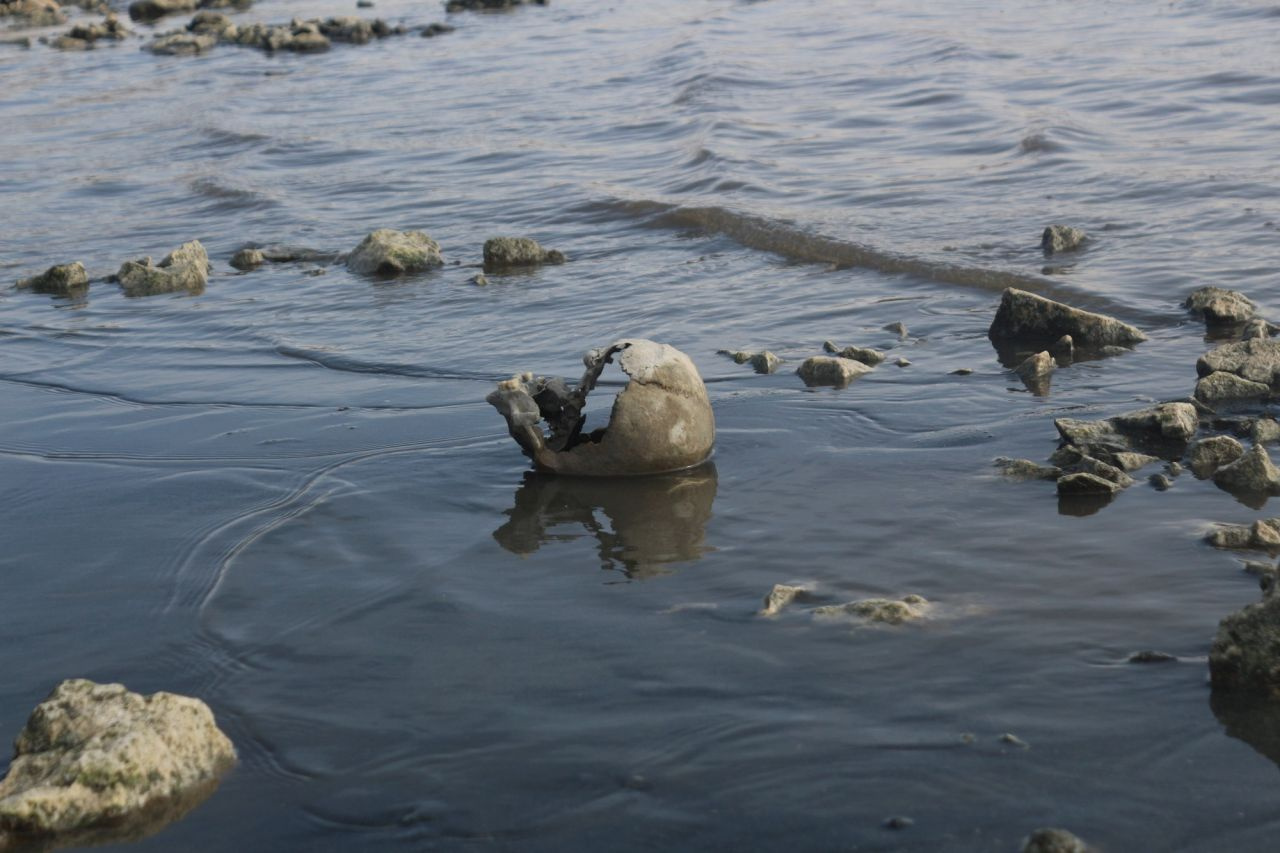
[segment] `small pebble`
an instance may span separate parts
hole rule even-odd
[[[955,375],[964,376],[972,374],[974,372],[972,368],[961,368],[951,371],[951,375]]]
[[[896,360],[895,364],[900,367],[906,367],[912,364],[909,360],[904,357],[900,357]]]
[[[998,740],[1002,743],[1024,749],[1029,749],[1030,745],[1026,742],[1014,734],[1010,733],[1003,733]]]
[[[896,830],[904,829],[914,825],[915,821],[911,818],[906,816],[893,816],[886,819],[882,822],[882,827],[887,829]]]
[[[1173,480],[1168,476],[1164,474],[1155,474],[1150,476],[1149,481],[1156,490],[1161,491],[1165,491],[1173,486]]]

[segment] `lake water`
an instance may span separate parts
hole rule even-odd
[[[1259,596],[1239,557],[1202,542],[1207,524],[1269,516],[1186,472],[1164,493],[1141,481],[1095,514],[1062,513],[1052,484],[999,477],[993,457],[1046,458],[1057,446],[1054,417],[1099,417],[1190,394],[1206,330],[1180,308],[1186,293],[1206,283],[1239,289],[1280,320],[1280,8],[1269,2],[1071,3],[561,0],[504,14],[445,14],[438,4],[383,0],[366,13],[414,26],[448,19],[457,32],[429,40],[411,34],[316,55],[273,55],[223,45],[199,57],[154,57],[136,39],[82,53],[0,46],[0,273],[5,283],[75,259],[101,278],[125,261],[201,239],[215,266],[204,294],[130,299],[100,280],[80,299],[0,291],[0,738],[11,738],[58,680],[74,676],[202,697],[235,742],[242,762],[205,805],[134,850],[1012,850],[1035,827],[1064,825],[1105,850],[1272,851],[1280,824],[1280,711],[1211,703],[1205,658],[1219,619]],[[652,337],[688,352],[706,379],[719,429],[713,464],[680,476],[605,482],[535,477],[484,395],[514,370],[577,377],[583,351],[623,337]],[[1048,395],[1034,396],[999,361],[985,334],[1003,288],[1014,284],[1135,323],[1151,337],[1131,353],[1057,370]],[[426,230],[459,265],[396,280],[369,280],[327,263],[270,264],[243,275],[226,262],[245,243],[283,243],[342,253],[377,227]],[[934,618],[898,627],[816,621],[799,605],[770,620],[755,614],[773,583],[811,583],[826,603],[918,593],[935,604]],[[792,371],[827,340],[886,349],[890,361],[845,389],[807,389]],[[522,233],[567,253],[570,263],[471,284],[485,237]],[[237,22],[356,13],[353,2],[262,1]],[[1078,225],[1093,237],[1084,250],[1046,260],[1038,236],[1050,221]],[[716,354],[719,349],[770,349],[789,362],[767,377]],[[588,425],[599,425],[622,379],[607,373]],[[1144,648],[1179,656],[1176,664],[1128,664]]]

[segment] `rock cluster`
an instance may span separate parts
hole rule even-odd
[[[211,11],[207,7],[195,15],[184,29],[160,34],[144,48],[156,54],[178,55],[204,53],[219,44],[251,47],[269,52],[288,51],[303,53],[326,51],[335,42],[361,45],[377,39],[403,34],[408,31],[403,26],[389,24],[381,19],[365,19],[354,16],[345,16],[306,20],[295,18],[287,24],[272,24],[254,23],[239,25],[226,15]]]
[[[99,40],[112,41],[125,40],[131,32],[128,27],[113,14],[107,14],[102,22],[76,24],[66,33],[49,42],[54,47],[65,50],[78,50],[91,49]]]
[[[824,351],[846,359],[857,361],[871,367],[875,367],[884,362],[886,357],[884,353],[876,349],[851,346],[841,348],[832,341],[825,341],[823,345]]]
[[[55,837],[104,825],[124,824],[194,791],[205,792],[237,760],[233,745],[217,727],[210,709],[198,700],[163,692],[144,697],[118,684],[99,684],[77,679],[62,682],[33,712],[15,742],[15,754],[5,778],[0,783],[0,849],[5,847],[5,833]]]
[[[34,27],[52,26],[66,22],[66,17],[56,0],[0,0],[0,17],[10,17],[17,18],[24,25]]]
[[[151,22],[171,14],[183,13],[199,9],[234,8],[240,10],[248,9],[254,0],[135,0],[128,7],[129,16],[136,21]]]
[[[812,612],[815,617],[824,618],[852,617],[860,620],[897,625],[922,618],[928,615],[932,605],[923,597],[915,594],[909,594],[898,600],[884,599],[865,599],[837,605],[828,605],[815,608]]]
[[[150,257],[123,263],[115,278],[127,296],[145,296],[182,291],[202,293],[207,283],[210,266],[206,252],[200,241],[192,241],[182,245],[164,258],[157,266]]]
[[[727,355],[737,364],[749,364],[759,374],[773,374],[782,361],[773,352],[766,350],[755,352],[721,350],[718,354]]]

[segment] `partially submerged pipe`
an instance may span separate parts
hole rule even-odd
[[[569,475],[604,476],[659,473],[687,468],[705,461],[713,450],[715,431],[714,418],[703,381],[688,356],[671,346],[642,339],[626,339],[584,354],[585,373],[577,386],[570,388],[562,378],[520,374],[502,382],[485,399],[505,417],[510,433],[538,470]],[[630,380],[615,400],[607,426],[585,433],[585,402],[605,367],[615,359]]]

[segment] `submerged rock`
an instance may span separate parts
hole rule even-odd
[[[264,263],[266,259],[262,251],[255,248],[246,248],[240,250],[234,255],[230,261],[230,265],[234,268],[244,271],[252,270]]]
[[[1273,464],[1265,448],[1260,445],[1255,445],[1237,460],[1217,469],[1213,475],[1213,481],[1221,488],[1234,492],[1274,494],[1280,486],[1280,473]]]
[[[389,229],[379,229],[370,233],[347,257],[346,266],[353,274],[391,276],[417,272],[444,265],[438,243],[424,233],[417,231],[402,232]]]
[[[151,22],[170,14],[192,11],[196,9],[198,5],[197,0],[136,0],[128,6],[128,13],[134,21]]]
[[[1189,464],[1196,476],[1203,479],[1212,475],[1218,468],[1232,463],[1241,458],[1245,452],[1244,447],[1235,439],[1228,436],[1214,436],[1197,441],[1192,447],[1189,456]]]
[[[485,399],[505,417],[511,435],[538,469],[555,473],[599,476],[654,473],[691,467],[704,461],[711,453],[715,435],[714,418],[704,384],[689,357],[673,347],[641,339],[628,339],[589,352],[583,357],[586,370],[577,386],[570,389],[563,379],[521,374],[503,382]],[[585,433],[584,406],[604,367],[615,359],[630,381],[615,400],[607,426]],[[550,430],[545,434],[539,423],[545,420]]]
[[[1199,419],[1197,409],[1189,403],[1170,402],[1096,421],[1065,418],[1055,419],[1054,425],[1064,441],[1071,445],[1091,447],[1096,445],[1118,451],[1130,450],[1134,443],[1163,446],[1184,444],[1194,437],[1199,427]]]
[[[1021,853],[1090,853],[1088,845],[1076,836],[1065,829],[1053,828],[1037,829],[1022,841]]]
[[[888,331],[894,334],[901,340],[905,340],[908,336],[908,327],[903,323],[898,321],[883,326],[883,330]]]
[[[1160,461],[1158,457],[1142,453],[1121,451],[1111,454],[1111,462],[1123,471],[1131,473],[1156,462]]]
[[[719,353],[729,356],[736,364],[750,364],[757,374],[773,374],[782,361],[773,353],[767,350],[757,352],[735,351],[723,350]]]
[[[52,41],[51,45],[57,48],[66,50],[85,49],[93,46],[98,40],[111,40],[116,41],[126,39],[131,32],[129,28],[113,14],[107,14],[102,22],[80,23],[72,27],[68,32]]]
[[[881,599],[867,599],[839,605],[830,605],[816,608],[812,611],[815,617],[854,617],[868,621],[897,625],[925,617],[931,608],[930,603],[922,596],[910,594],[899,600]]]
[[[1111,480],[1090,472],[1076,472],[1061,477],[1057,482],[1057,491],[1059,495],[1066,496],[1091,495],[1111,496],[1120,491],[1122,486]]]
[[[1279,330],[1276,326],[1260,318],[1255,317],[1249,320],[1245,323],[1240,335],[1242,340],[1246,340],[1256,338],[1261,339],[1265,339],[1274,335]]]
[[[447,12],[454,12],[472,10],[496,10],[507,9],[525,5],[547,5],[549,0],[446,0],[445,7]]]
[[[1029,389],[1034,393],[1042,395],[1047,393],[1052,372],[1056,369],[1057,363],[1048,351],[1041,351],[1025,360],[1013,370]]]
[[[120,684],[99,684],[77,679],[62,682],[35,710],[15,742],[15,754],[6,777],[0,783],[0,848],[4,848],[5,832],[27,835],[54,836],[146,817],[146,813],[214,782],[234,764],[237,755],[229,739],[217,727],[210,709],[199,700],[162,692],[147,696],[130,692]]]
[[[830,340],[823,343],[824,350],[840,357],[860,362],[869,366],[874,367],[884,362],[886,357],[884,353],[875,349],[852,346],[840,348]]]
[[[1201,356],[1196,365],[1198,375],[1207,376],[1217,371],[1224,371],[1254,382],[1275,386],[1280,375],[1280,341],[1260,338],[1256,338],[1222,345]]]
[[[563,253],[556,250],[546,250],[532,238],[518,237],[497,237],[486,240],[483,249],[484,266],[487,273],[511,268],[564,263],[566,259]]]
[[[1263,398],[1269,396],[1271,389],[1269,385],[1249,380],[1225,371],[1216,371],[1200,379],[1196,385],[1194,395],[1197,400],[1206,403],[1220,403]]]
[[[1250,525],[1220,524],[1206,536],[1206,541],[1214,547],[1231,550],[1260,550],[1275,551],[1280,550],[1280,518],[1257,519]]]
[[[199,241],[189,241],[169,254],[157,265],[153,265],[150,257],[137,261],[129,261],[122,265],[116,277],[126,296],[145,296],[182,291],[198,294],[203,291],[207,283],[210,267],[206,251]]]
[[[994,460],[994,464],[1005,475],[1017,479],[1057,480],[1063,474],[1059,467],[1041,465],[1030,460],[1022,459],[1012,459],[1004,457],[999,457]]]
[[[20,289],[27,289],[33,292],[65,296],[80,292],[88,287],[89,281],[84,265],[78,261],[68,264],[52,266],[42,274],[17,281],[16,287]]]
[[[873,368],[861,362],[841,357],[816,356],[806,359],[797,369],[797,373],[808,387],[823,386],[845,387],[853,380],[867,373],[872,372]]]
[[[1057,343],[1064,336],[1070,336],[1075,346],[1098,350],[1107,346],[1128,347],[1145,340],[1146,336],[1136,328],[1107,316],[1077,309],[1022,290],[1009,288],[1004,291],[999,309],[987,334],[993,342],[1022,341],[1038,343],[1045,346]]]
[[[216,46],[218,42],[217,34],[179,31],[158,37],[146,45],[144,49],[158,55],[172,55],[179,56],[200,54],[206,52]]]
[[[1264,594],[1261,602],[1251,604],[1221,621],[1209,654],[1210,681],[1215,691],[1259,694],[1272,699],[1280,699],[1280,594],[1276,594],[1276,584],[1264,575],[1263,584]]]
[[[1049,347],[1049,352],[1060,364],[1069,364],[1074,358],[1074,341],[1071,335],[1067,334],[1062,336]]]
[[[1057,224],[1046,226],[1042,234],[1041,247],[1046,254],[1053,254],[1076,249],[1086,241],[1088,235],[1083,230],[1069,226]]]
[[[23,24],[32,27],[52,26],[64,23],[67,19],[58,3],[53,0],[0,0],[0,17],[11,17],[19,19]]]
[[[805,587],[780,584],[776,584],[764,598],[764,605],[758,614],[764,616],[772,616],[776,615],[793,602],[804,602],[813,598],[812,591]]]
[[[1209,324],[1231,324],[1244,323],[1253,318],[1256,312],[1256,307],[1252,301],[1238,292],[1212,286],[1206,286],[1198,289],[1190,294],[1184,302],[1184,307],[1197,316],[1202,317]]]

